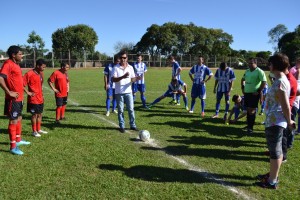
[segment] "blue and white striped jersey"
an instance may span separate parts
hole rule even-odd
[[[113,73],[113,69],[115,65],[113,64],[115,63],[112,63],[108,64],[105,68],[103,72],[107,77],[107,83],[110,87],[111,88],[115,88],[115,83],[111,81],[113,80],[111,80]]]
[[[145,84],[144,75],[145,72],[147,72],[147,67],[145,63],[141,62],[140,63],[136,62],[135,61],[134,65],[133,65],[136,76],[141,76],[142,78],[142,79],[135,82],[138,84]]]
[[[202,84],[202,81],[204,81],[207,75],[208,76],[213,75],[213,73],[211,71],[206,65],[202,64],[201,66],[199,65],[194,65],[191,69],[189,73],[189,74],[194,75],[194,80],[193,84]]]
[[[172,63],[172,79],[175,75],[176,74],[177,74],[179,69],[181,69],[181,68],[178,62],[176,61]],[[176,76],[177,80],[180,80],[180,74]]]
[[[186,85],[185,84],[183,81],[179,80],[177,80],[177,84],[175,85],[174,86],[171,82],[168,86],[168,92],[171,92],[169,93],[174,92],[175,92],[182,89],[182,86]]]
[[[229,67],[227,67],[224,71],[219,68],[217,70],[215,75],[215,79],[218,81],[217,92],[229,92],[229,87],[231,82],[234,81],[236,77],[235,76],[233,69]]]

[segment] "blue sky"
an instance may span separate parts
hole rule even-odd
[[[28,34],[34,30],[45,42],[47,50],[52,48],[51,35],[59,28],[64,28],[70,25],[85,24],[93,28],[97,34],[99,39],[96,49],[102,53],[110,55],[114,53],[114,47],[117,42],[122,42],[126,43],[133,42],[138,42],[149,27],[153,24],[161,25],[167,22],[174,22],[184,24],[193,23],[197,26],[202,26],[206,28],[219,28],[233,36],[234,41],[231,45],[232,48],[237,50],[241,49],[257,51],[264,51],[268,50],[272,51],[272,45],[268,43],[269,39],[267,32],[279,24],[285,24],[289,31],[294,31],[296,26],[300,24],[299,10],[300,6],[300,0],[294,0],[209,0],[205,1],[199,0],[108,0],[103,1],[99,0],[52,0],[48,1],[36,0],[29,0],[25,1],[17,0],[12,1],[1,1],[0,6],[1,23],[0,40],[0,49],[6,51],[9,46],[15,44],[27,44]]]

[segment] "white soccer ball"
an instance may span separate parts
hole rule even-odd
[[[145,141],[149,140],[150,138],[150,132],[147,130],[142,130],[140,131],[139,132],[139,136],[140,140]]]

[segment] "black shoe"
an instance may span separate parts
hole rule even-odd
[[[130,130],[138,131],[140,130],[135,127],[131,127]]]
[[[123,128],[119,128],[119,130],[121,133],[125,133],[125,129]]]
[[[258,182],[257,185],[263,188],[270,189],[277,189],[278,187],[278,182],[277,182],[273,184],[269,183],[269,181],[266,181],[262,182]]]

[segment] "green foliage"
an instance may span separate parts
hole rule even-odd
[[[297,26],[294,32],[291,32],[287,33],[281,37],[278,43],[278,47],[280,51],[281,52],[286,54],[289,58],[292,63],[296,60],[296,58],[300,57],[300,25]]]
[[[98,43],[98,37],[94,29],[86,25],[82,24],[77,24],[79,25],[70,26],[63,28],[59,29],[52,34],[52,44],[53,50],[56,54],[60,55],[59,54],[58,52],[63,51],[69,51],[73,54],[76,55],[76,53],[80,57],[82,57],[84,53],[82,52],[86,51],[89,53],[94,53],[96,44]]]
[[[273,28],[268,32],[268,36],[270,37],[269,43],[272,43],[274,47],[273,47],[276,53],[277,50],[278,52],[278,48],[277,46],[279,41],[281,37],[287,33],[288,31],[287,27],[283,24],[278,24],[277,26]]]
[[[159,26],[154,24],[149,27],[146,32],[142,37],[140,41],[136,44],[135,49],[137,52],[148,53],[152,56],[159,55],[159,54],[166,55],[172,54],[173,55],[191,54],[196,55],[202,54],[207,56],[214,55],[228,56],[230,53],[230,49],[229,45],[233,42],[232,36],[224,32],[220,29],[207,29],[202,27],[198,27],[191,23],[187,25],[182,24],[178,24],[174,22],[169,22]]]

